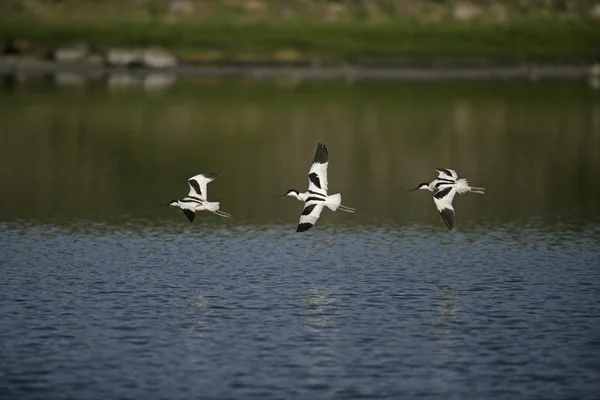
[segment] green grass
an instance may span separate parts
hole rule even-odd
[[[233,62],[246,61],[269,62],[301,62],[317,60],[326,63],[418,63],[473,64],[539,62],[557,63],[600,62],[600,23],[583,18],[564,19],[550,18],[532,18],[512,20],[504,23],[464,22],[444,21],[432,23],[418,21],[398,20],[379,24],[360,22],[259,21],[242,23],[229,21],[181,21],[177,22],[142,20],[116,21],[36,20],[21,18],[0,17],[0,41],[11,37],[24,39],[52,48],[67,42],[84,41],[100,47],[121,46],[163,46],[177,54],[183,61],[198,62]]]

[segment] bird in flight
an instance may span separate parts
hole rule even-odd
[[[173,200],[163,206],[172,206],[179,207],[184,213],[190,222],[194,221],[196,212],[206,210],[214,213],[222,217],[231,218],[230,214],[223,212],[219,210],[219,202],[209,202],[207,199],[207,184],[221,175],[221,173],[204,173],[192,177],[188,179],[188,184],[190,188],[188,195],[179,200]]]
[[[328,161],[328,151],[326,146],[319,142],[308,176],[309,180],[309,184],[307,192],[301,193],[294,189],[290,189],[285,193],[276,197],[290,196],[304,202],[304,207],[300,217],[298,226],[296,232],[303,232],[309,230],[316,222],[325,206],[334,212],[338,209],[347,212],[354,213],[355,209],[341,205],[341,194],[327,195],[328,179],[327,175]]]
[[[453,230],[455,223],[455,212],[452,204],[454,197],[457,193],[461,194],[471,192],[481,194],[485,194],[485,188],[479,187],[471,187],[466,179],[458,178],[458,174],[454,170],[445,168],[435,168],[438,173],[438,178],[429,183],[422,183],[412,190],[417,190],[419,189],[428,190],[434,193],[433,198],[437,209],[440,213],[442,219],[449,230]]]

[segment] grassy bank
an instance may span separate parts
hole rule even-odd
[[[474,65],[517,63],[575,63],[600,61],[600,22],[587,18],[546,18],[528,17],[497,23],[478,21],[463,22],[449,20],[430,22],[415,20],[394,20],[383,23],[363,22],[288,21],[270,20],[244,22],[218,19],[201,21],[187,20],[178,21],[133,19],[42,19],[17,17],[0,14],[0,39],[3,43],[10,38],[15,38],[25,43],[49,49],[74,41],[83,41],[102,48],[114,46],[162,46],[174,52],[183,62],[200,63],[254,62],[261,63],[348,63]]]

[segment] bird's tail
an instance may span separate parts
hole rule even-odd
[[[353,213],[355,212],[355,209],[346,206],[341,204],[341,195],[340,193],[328,196],[325,202],[326,206],[333,211],[335,211],[339,209],[346,212]]]
[[[463,194],[469,192],[477,193],[480,194],[484,194],[485,192],[485,188],[479,187],[473,187],[469,186],[468,181],[462,178],[457,180],[456,184],[457,190],[459,194]]]
[[[325,204],[330,210],[335,211],[340,207],[341,203],[341,194],[337,193],[339,194],[329,195],[325,201]]]
[[[219,210],[219,202],[210,202],[206,201],[202,204],[205,209],[212,212]]]
[[[471,189],[469,186],[468,181],[465,179],[461,178],[456,181],[456,188],[458,193],[461,194],[465,193],[470,191]]]

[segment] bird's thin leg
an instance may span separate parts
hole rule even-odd
[[[353,208],[348,207],[343,205],[340,205],[339,208],[343,211],[351,213],[355,213],[355,209]]]
[[[223,212],[219,210],[217,210],[213,212],[215,213],[215,214],[220,216],[223,217],[227,218],[231,218],[231,215],[227,213]]]

